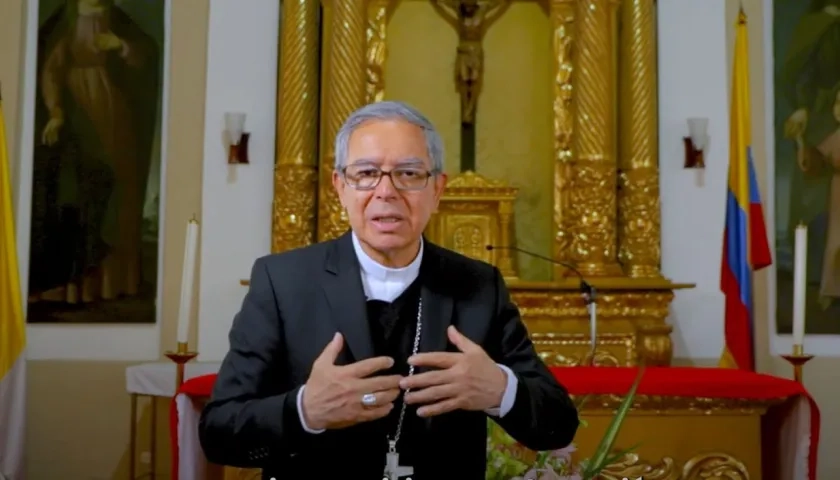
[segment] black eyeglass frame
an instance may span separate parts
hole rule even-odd
[[[399,186],[392,176],[392,172],[406,169],[397,168],[386,171],[374,166],[370,166],[370,168],[374,168],[379,171],[380,174],[375,183],[369,187],[360,187],[347,181],[346,171],[350,165],[342,167],[340,173],[346,184],[359,191],[370,191],[376,189],[386,175],[389,177],[393,186],[398,190],[405,191],[417,191],[425,189],[428,185],[430,179],[440,174],[440,170],[436,169],[429,170],[425,170],[417,168],[411,168],[414,170],[423,171],[426,175],[425,182],[422,187],[412,188],[405,188]]]

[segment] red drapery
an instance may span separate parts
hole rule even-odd
[[[637,393],[641,395],[656,395],[680,397],[733,398],[759,400],[805,398],[810,406],[810,443],[808,447],[808,475],[810,480],[816,480],[817,451],[819,436],[820,415],[816,404],[802,385],[794,381],[772,376],[731,369],[680,367],[658,367],[646,369]],[[623,395],[628,392],[638,373],[637,368],[625,367],[553,367],[552,372],[572,395],[599,394]],[[195,399],[210,396],[216,375],[207,375],[186,381],[179,390],[179,394]],[[179,464],[178,411],[173,399],[171,410],[170,425],[173,466],[171,479],[178,480]],[[772,424],[765,433],[769,435],[781,435],[780,427]],[[784,409],[780,409],[779,416],[784,415]],[[777,455],[764,455],[772,458]]]

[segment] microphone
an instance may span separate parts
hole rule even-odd
[[[513,246],[504,246],[486,245],[486,251],[501,250],[509,250],[514,251],[564,267],[573,272],[580,279],[580,291],[590,315],[590,329],[591,349],[589,358],[583,360],[593,366],[596,349],[597,327],[597,315],[596,292],[594,287],[586,281],[585,276],[571,264],[549,257]]]
[[[490,251],[497,250],[509,250],[514,251],[564,267],[573,272],[580,279],[580,289],[587,307],[595,302],[595,289],[586,280],[585,276],[571,264],[533,252],[513,246],[504,246],[486,245],[486,250]]]

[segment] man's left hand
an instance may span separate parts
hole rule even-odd
[[[417,410],[420,417],[430,417],[460,409],[465,410],[481,411],[499,407],[507,384],[507,375],[487,354],[481,347],[450,326],[447,331],[449,340],[458,348],[459,352],[441,352],[421,353],[409,358],[409,363],[417,367],[429,367],[437,369],[408,377],[403,379],[400,385],[402,389],[412,389],[405,397],[406,404],[424,404]]]

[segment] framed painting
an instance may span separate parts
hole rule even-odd
[[[806,303],[807,334],[840,334],[840,0],[774,0],[773,4],[773,34],[775,118],[775,238],[777,318],[777,334],[790,334],[792,326],[794,228],[801,223],[808,227],[808,247]]]
[[[133,323],[155,323],[156,311],[161,146],[162,66],[165,31],[165,0],[39,0],[39,13],[36,91],[34,101],[33,173],[27,317],[29,323]]]

